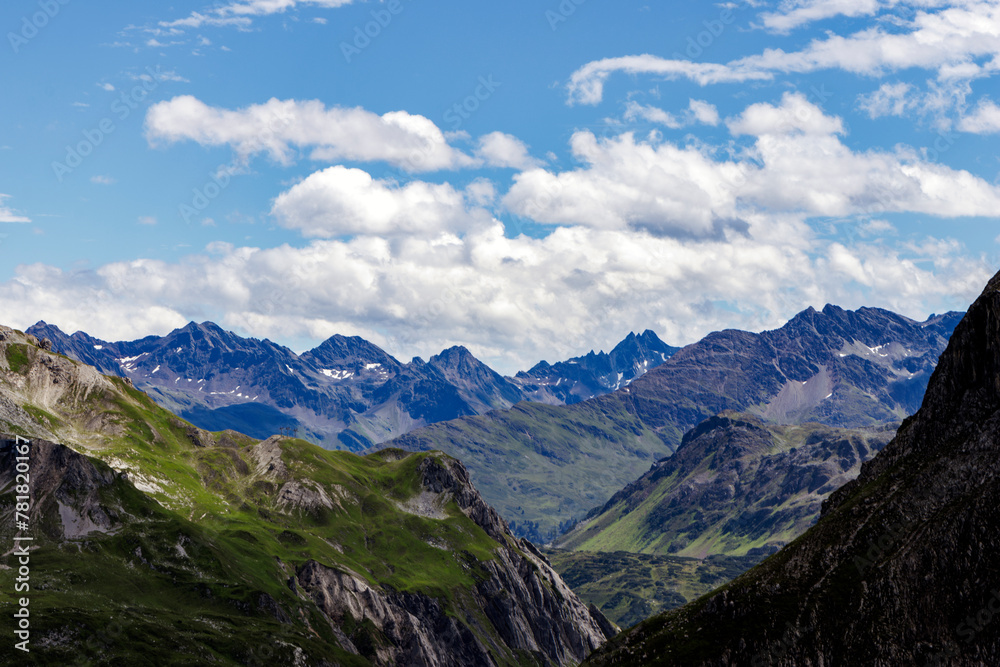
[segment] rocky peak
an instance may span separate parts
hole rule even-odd
[[[399,362],[377,346],[357,336],[350,337],[339,335],[335,335],[325,341],[317,347],[303,354],[301,359],[318,367],[331,368],[352,368],[369,364],[381,364],[387,369],[396,369],[400,366]]]

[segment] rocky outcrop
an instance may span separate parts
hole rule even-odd
[[[113,533],[122,525],[121,509],[107,505],[102,497],[103,493],[116,482],[118,476],[112,469],[80,454],[65,446],[38,439],[27,441],[21,439],[20,443],[28,443],[29,459],[28,472],[31,495],[30,525],[39,527],[49,538],[57,540],[82,538],[92,533]],[[13,495],[14,488],[24,480],[17,480],[17,462],[18,453],[14,436],[0,436],[0,494]],[[13,534],[15,517],[12,511],[4,513],[2,525],[4,534]]]
[[[343,645],[379,665],[404,665],[416,667],[448,667],[452,665],[496,665],[488,649],[472,631],[455,618],[448,616],[439,601],[425,595],[401,593],[372,586],[358,575],[325,566],[309,560],[297,572],[298,583],[336,627],[348,634],[349,643]]]
[[[479,582],[466,598],[458,601],[460,619],[446,613],[441,601],[426,595],[401,592],[373,585],[356,573],[310,561],[297,570],[298,585],[321,608],[335,627],[353,629],[348,638],[361,655],[380,665],[446,666],[457,665],[494,665],[516,660],[518,655],[530,655],[541,665],[575,665],[617,631],[596,608],[587,608],[568,587],[543,556],[529,542],[515,540],[501,517],[480,498],[460,461],[433,454],[422,461],[418,469],[422,477],[422,492],[440,497],[441,505],[453,500],[463,512],[500,544],[492,559],[480,564]],[[491,628],[486,632],[472,632],[472,628],[481,628],[485,617]],[[492,643],[488,637],[498,637],[501,643]]]
[[[932,377],[921,410],[901,427],[898,435],[878,456],[864,465],[858,478],[832,495],[818,524],[800,539],[717,594],[681,610],[641,625],[593,658],[593,664],[782,665],[1000,665],[999,579],[1000,567],[1000,413],[1000,273],[960,322]]]

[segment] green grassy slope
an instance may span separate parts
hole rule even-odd
[[[672,448],[661,435],[649,427],[620,398],[606,397],[564,408],[532,403],[520,403],[510,410],[437,424],[394,440],[391,444],[412,451],[440,450],[460,459],[474,473],[474,481],[484,498],[508,520],[515,532],[541,543],[555,536],[559,530],[582,516],[582,512],[603,502],[614,493],[646,471],[653,462],[669,454]]]
[[[612,498],[598,513],[556,541],[560,548],[585,551],[626,551],[650,554],[670,554],[700,558],[712,555],[743,556],[755,549],[778,547],[793,540],[817,520],[825,496],[859,474],[861,464],[883,448],[895,431],[894,425],[848,430],[813,424],[782,426],[764,423],[752,416],[729,413],[710,419],[688,434],[678,452]]]
[[[0,365],[0,431],[45,440],[64,441],[87,455],[78,466],[110,481],[98,488],[100,512],[109,517],[110,528],[68,536],[66,512],[86,500],[82,491],[72,497],[47,496],[32,519],[36,550],[31,555],[32,654],[17,657],[21,664],[119,664],[126,665],[219,664],[298,664],[297,651],[310,658],[305,664],[365,665],[387,641],[370,622],[347,615],[336,632],[314,602],[293,585],[297,569],[310,560],[354,575],[383,590],[428,596],[484,640],[497,664],[536,664],[538,658],[513,653],[498,641],[482,611],[470,606],[469,591],[488,575],[483,564],[492,561],[500,544],[459,508],[454,499],[420,507],[421,465],[429,459],[449,461],[442,453],[410,454],[393,449],[366,456],[325,450],[301,440],[275,438],[263,444],[234,432],[206,433],[175,417],[120,379],[103,377],[69,359],[37,349],[30,341],[5,345],[6,369]],[[10,545],[13,535],[13,493],[0,493],[0,541]],[[8,618],[14,606],[14,570],[0,568],[0,614]],[[363,656],[341,650],[336,635],[341,629]],[[18,333],[5,330],[0,341],[23,340]],[[33,470],[37,481],[58,472]]]
[[[620,552],[592,552],[546,549],[545,554],[563,578],[586,603],[596,605],[607,617],[623,628],[631,626],[653,615],[674,609],[698,598],[739,575],[760,561],[764,555],[753,555],[741,557],[711,556],[705,559]]]

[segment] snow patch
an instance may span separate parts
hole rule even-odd
[[[95,345],[92,347],[96,350],[102,350],[104,346],[100,345]]]
[[[116,360],[122,367],[125,371],[131,373],[136,371],[135,362],[142,357],[147,355],[149,353],[143,353],[133,357],[127,357],[116,359]]]

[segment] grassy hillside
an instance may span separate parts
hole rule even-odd
[[[187,664],[386,664],[390,641],[368,617],[350,611],[373,600],[348,594],[335,624],[313,590],[307,595],[300,580],[308,563],[319,563],[323,572],[340,573],[392,604],[421,604],[440,611],[441,623],[453,623],[466,638],[478,638],[496,664],[537,664],[545,658],[509,648],[475,596],[506,559],[523,553],[497,517],[487,531],[488,508],[481,504],[475,521],[458,503],[459,495],[478,498],[470,487],[428,490],[428,474],[449,481],[458,464],[441,453],[410,454],[392,449],[367,456],[329,451],[300,440],[272,438],[262,443],[234,432],[206,433],[163,410],[125,380],[101,376],[92,369],[39,348],[18,332],[0,329],[0,431],[35,439],[37,450],[32,454],[33,536],[31,595],[32,651],[19,664],[75,664],[80,659],[98,664],[158,665]],[[14,534],[12,493],[0,493],[0,540],[10,544]],[[525,574],[562,600],[570,594],[548,578]],[[0,590],[14,591],[14,569],[0,569]],[[4,490],[13,483],[13,458],[0,476]],[[9,616],[15,602],[8,595],[0,599],[0,613]],[[86,455],[44,441],[64,441]]]
[[[742,556],[761,548],[775,549],[793,540],[817,520],[824,499],[833,491],[857,476],[863,462],[875,455],[895,433],[895,425],[849,430],[814,424],[783,426],[767,424],[749,415],[729,413],[707,420],[686,435],[679,451],[615,495],[601,510],[558,540],[557,547],[583,551],[625,551],[650,554],[669,554],[702,558],[713,555]]]
[[[596,605],[608,618],[622,627],[629,627],[654,615],[680,607],[738,576],[764,558],[765,554],[754,554],[742,557],[712,556],[705,559],[620,552],[589,552],[546,549],[545,554],[563,578],[586,603]]]
[[[600,504],[614,493],[646,471],[653,462],[669,454],[672,448],[662,435],[646,425],[624,401],[617,397],[606,397],[566,407],[557,407],[533,403],[520,403],[510,410],[437,424],[394,440],[393,445],[411,451],[441,450],[462,460],[475,476],[474,480],[483,495],[510,523],[515,532],[539,543],[546,542],[582,516],[582,511]]]

